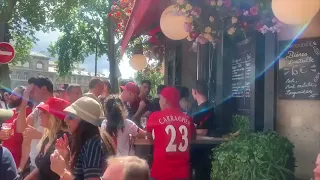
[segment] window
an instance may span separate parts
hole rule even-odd
[[[28,68],[30,66],[29,62],[27,62],[23,64],[23,67]]]
[[[20,79],[20,73],[17,73],[16,78],[19,79]]]
[[[24,74],[24,79],[27,80],[28,78],[28,73],[26,71]]]
[[[43,63],[39,61],[38,63],[37,61],[36,68],[38,69],[42,69],[43,67]]]

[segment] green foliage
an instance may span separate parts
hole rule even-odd
[[[250,133],[233,138],[229,141],[222,144],[213,150],[213,157],[211,177],[212,180],[290,180],[294,179],[295,163],[295,159],[293,151],[294,146],[286,137],[280,137],[276,132],[271,131],[267,132]]]
[[[236,131],[240,130],[240,133],[243,134],[244,134],[249,132],[249,118],[246,116],[238,115],[234,115],[232,118],[232,129],[231,127],[232,132],[236,132]]]
[[[155,97],[156,93],[157,94],[156,90],[157,86],[158,86],[164,83],[163,79],[163,75],[160,73],[158,68],[153,68],[147,67],[146,69],[142,71],[138,71],[135,76],[135,81],[139,83],[140,83],[144,80],[150,80],[152,84],[152,88],[150,94],[151,96]]]

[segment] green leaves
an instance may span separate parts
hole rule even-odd
[[[213,149],[213,157],[211,179],[216,180],[263,180],[261,179],[270,180],[289,180],[293,179],[295,167],[295,160],[293,150],[294,146],[287,138],[281,137],[275,132],[269,131],[270,132],[249,133],[241,135],[238,137],[233,138],[228,142],[223,143],[220,147]]]
[[[60,14],[56,14],[58,21],[56,23],[57,27],[60,31],[64,33],[59,39],[59,40],[50,46],[48,50],[52,56],[57,57],[58,61],[58,71],[60,76],[68,75],[72,71],[74,62],[75,63],[83,62],[85,58],[92,54],[96,54],[96,47],[97,49],[97,56],[100,57],[108,53],[108,46],[107,48],[108,40],[108,28],[107,19],[108,1],[98,0],[80,0],[76,7],[71,6],[69,12],[63,12],[68,14],[68,16],[60,16]]]

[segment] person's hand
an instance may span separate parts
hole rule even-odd
[[[39,132],[33,127],[32,126],[28,126],[23,133],[23,138],[27,140],[38,139]]]
[[[144,101],[140,101],[139,106],[140,107],[145,108],[146,107],[146,103]]]
[[[28,100],[29,100],[30,94],[34,86],[35,85],[31,84],[27,86],[23,93],[23,99]]]
[[[1,130],[0,133],[0,140],[6,140],[10,139],[10,134],[6,131]]]
[[[63,174],[66,168],[66,163],[64,159],[59,153],[56,149],[51,155],[50,158],[51,164],[50,166],[51,170],[60,176]]]
[[[70,154],[69,142],[68,138],[66,134],[64,134],[64,136],[59,138],[59,139],[56,140],[55,148],[64,159],[68,159],[68,158]]]

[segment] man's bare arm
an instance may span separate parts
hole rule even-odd
[[[27,102],[23,102],[26,100],[23,100],[21,104],[19,112],[17,117],[16,124],[16,129],[18,133],[23,133],[24,131],[28,126],[29,125],[33,126],[33,111],[27,118],[26,115]]]

